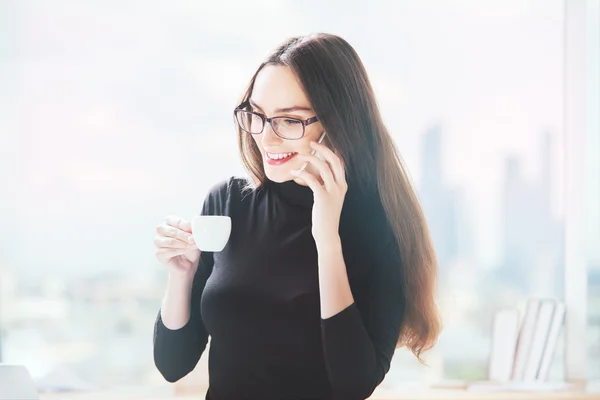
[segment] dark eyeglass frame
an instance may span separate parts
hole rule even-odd
[[[254,135],[262,134],[267,122],[271,125],[273,132],[279,137],[286,140],[298,140],[303,138],[305,134],[306,130],[306,126],[313,124],[319,120],[317,116],[312,117],[308,119],[304,120],[298,118],[282,116],[278,116],[269,118],[263,114],[252,111],[246,110],[246,107],[250,106],[249,101],[246,101],[234,109],[234,120],[243,131]],[[292,120],[297,121],[302,124],[302,135],[297,138],[289,138],[281,136],[276,130],[272,122],[275,119],[281,119]],[[237,116],[239,111],[241,111],[258,116],[262,121],[262,128],[260,132],[251,132],[243,128],[239,121]]]

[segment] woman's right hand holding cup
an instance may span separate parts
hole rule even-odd
[[[156,248],[156,256],[159,261],[166,266],[171,274],[193,278],[197,267],[200,256],[200,251],[196,245],[192,235],[191,222],[177,216],[168,216],[165,221],[157,226],[154,240],[154,244]]]

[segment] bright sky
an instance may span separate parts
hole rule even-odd
[[[444,130],[444,169],[450,182],[465,187],[474,223],[476,261],[489,268],[498,260],[501,243],[499,198],[502,186],[503,160],[510,152],[522,157],[528,178],[539,177],[541,136],[547,130],[555,135],[554,169],[555,183],[553,202],[560,213],[562,124],[563,9],[561,0],[505,0],[501,1],[453,0],[375,1],[304,1],[301,8],[286,1],[212,2],[209,8],[198,1],[158,2],[111,1],[97,2],[24,0],[0,4],[0,36],[9,38],[0,49],[0,129],[0,146],[16,151],[0,160],[0,170],[8,172],[14,229],[0,228],[0,240],[17,245],[4,256],[27,271],[73,271],[123,268],[141,270],[155,264],[152,243],[155,225],[171,212],[190,218],[200,207],[207,189],[217,181],[242,172],[238,159],[231,112],[250,75],[268,50],[290,35],[326,30],[343,36],[358,50],[371,76],[384,116],[416,181],[419,177],[420,137],[432,124],[441,123]]]

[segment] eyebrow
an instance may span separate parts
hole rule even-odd
[[[300,106],[290,106],[292,107],[279,108],[275,109],[273,113],[289,113],[295,111],[312,111],[312,107]],[[261,110],[264,110],[260,106],[251,99],[249,99],[249,102],[252,106]]]

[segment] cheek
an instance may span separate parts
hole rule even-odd
[[[295,141],[294,145],[289,147],[289,151],[298,152],[296,153],[304,154],[308,154],[311,152],[310,139],[309,139],[304,138],[299,140]]]
[[[323,125],[319,122],[308,127],[306,134],[305,132],[305,137],[309,138],[309,140],[317,141],[320,136],[324,130]]]
[[[257,137],[258,136],[252,135],[252,139],[258,148],[261,153],[262,151],[262,149],[259,141]]]

